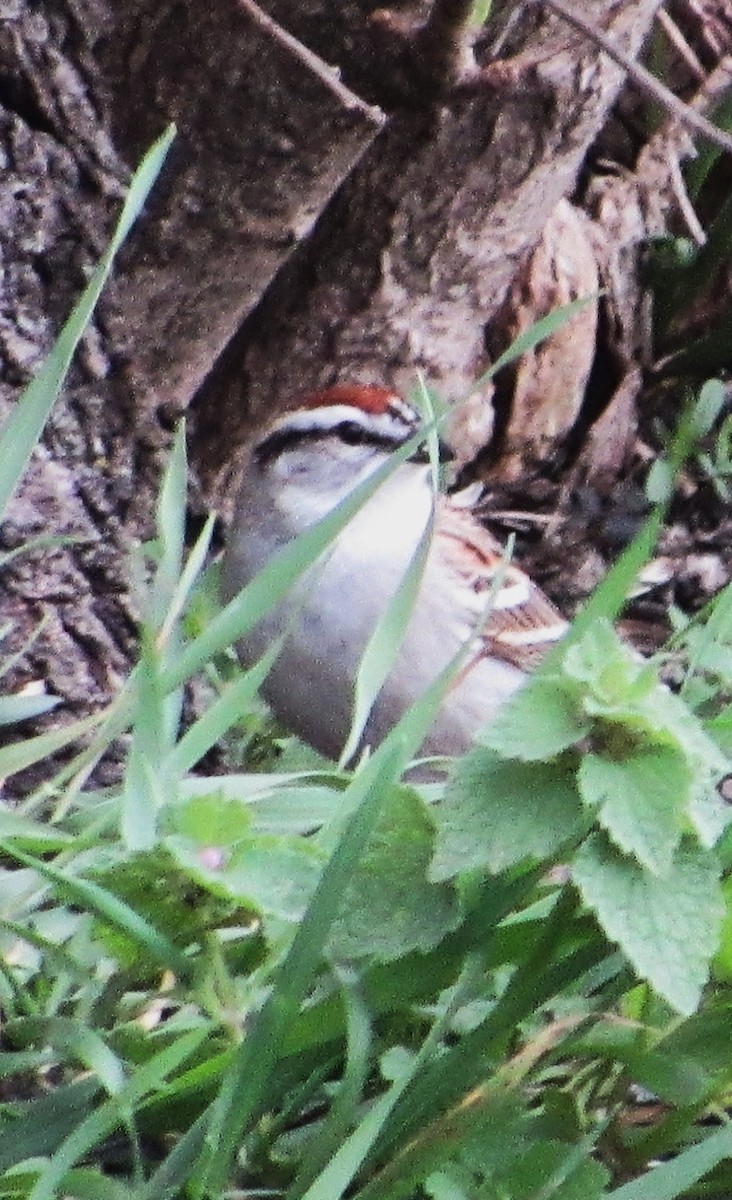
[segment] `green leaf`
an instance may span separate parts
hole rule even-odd
[[[70,1167],[87,1155],[88,1151],[102,1142],[120,1126],[120,1113],[137,1105],[147,1096],[161,1090],[170,1076],[176,1072],[184,1061],[192,1056],[200,1046],[207,1034],[206,1029],[199,1029],[182,1035],[139,1067],[125,1084],[118,1095],[100,1105],[73,1129],[54,1154],[30,1195],[30,1200],[53,1200],[61,1183]]]
[[[715,976],[728,982],[732,981],[732,877],[728,877],[723,882],[722,889],[725,906],[725,913],[722,924],[719,948],[714,963]]]
[[[732,813],[729,806],[719,793],[714,779],[706,780],[703,775],[695,779],[688,811],[688,818],[702,846],[709,849],[715,845],[732,820]]]
[[[450,1192],[433,1190],[439,1170],[443,1181],[461,1179],[469,1186],[466,1192],[451,1192],[465,1200],[486,1196],[510,1199],[512,1192],[503,1188],[532,1142],[532,1125],[518,1096],[491,1080],[463,1103],[459,1103],[444,1117],[438,1116],[427,1126],[422,1136],[407,1144],[358,1195],[365,1200],[408,1200],[422,1193],[420,1185],[424,1184],[429,1195],[450,1196]],[[502,1186],[500,1190],[482,1190],[487,1179],[493,1180],[499,1178]]]
[[[182,421],[177,428],[172,447],[168,455],[165,473],[158,497],[156,513],[157,541],[157,563],[150,598],[150,611],[144,616],[147,624],[159,627],[175,593],[182,568],[185,540],[185,521],[188,471],[187,464],[185,434],[185,425]]]
[[[585,737],[591,729],[591,721],[581,710],[576,693],[558,676],[539,676],[529,682],[503,707],[479,737],[480,743],[506,758],[514,758],[524,761],[537,761],[556,756]]]
[[[673,494],[675,478],[673,465],[669,463],[667,459],[661,455],[653,461],[646,477],[645,486],[645,493],[648,500],[654,504],[665,504],[669,502]]]
[[[199,718],[192,723],[170,753],[167,769],[173,777],[192,768],[252,706],[259,688],[266,677],[280,650],[280,644],[278,640],[255,665],[224,687],[219,696]]]
[[[683,752],[676,746],[654,743],[635,747],[621,758],[592,752],[584,756],[578,774],[580,791],[586,803],[599,808],[599,820],[617,846],[626,853],[633,855],[647,870],[665,876],[671,868],[674,853],[681,839],[683,822],[692,783],[691,769]]]
[[[228,847],[252,835],[252,818],[246,806],[225,796],[221,790],[192,797],[175,806],[173,816],[177,833],[201,846]]]
[[[0,1170],[5,1171],[30,1160],[53,1152],[64,1138],[68,1137],[99,1103],[102,1090],[98,1081],[88,1076],[71,1084],[61,1082],[50,1093],[38,1095],[29,1101],[15,1100],[11,1109],[9,1105],[3,1111],[3,1137],[0,1137]]]
[[[172,814],[176,832],[164,841],[180,868],[201,886],[214,895],[231,900],[259,913],[291,921],[300,919],[319,879],[326,857],[313,840],[256,833],[253,829],[253,820],[247,806],[219,792],[195,797],[175,806]]]
[[[679,1012],[688,1015],[695,1011],[708,975],[710,961],[717,948],[724,909],[721,896],[718,865],[712,853],[701,849],[689,839],[682,843],[667,874],[661,877],[644,870],[635,860],[622,856],[603,835],[597,834],[588,838],[576,855],[572,865],[572,874],[585,902],[594,912],[609,938],[619,945],[640,977],[646,979]]]
[[[659,686],[654,665],[638,661],[632,650],[620,640],[612,625],[607,620],[599,619],[594,622],[581,639],[569,647],[563,661],[563,673],[577,683],[584,685],[588,693],[585,703],[586,709],[594,714],[607,710],[612,711],[619,707],[626,708],[640,703]]]
[[[575,1147],[553,1140],[536,1142],[512,1167],[509,1175],[498,1180],[500,1194],[515,1200],[532,1200],[543,1195],[555,1200],[592,1200],[605,1194],[604,1190],[610,1178],[608,1169],[589,1158],[590,1146]]]
[[[195,895],[196,904],[191,904],[192,890],[188,874],[183,874],[164,846],[158,844],[153,850],[135,853],[109,865],[100,865],[90,872],[95,885],[122,909],[134,914],[136,920],[154,927],[157,936],[178,950],[199,942],[211,919],[212,900],[207,906],[205,896]],[[100,929],[96,935],[124,966],[134,965],[142,975],[160,959],[154,956],[149,938],[141,937],[132,924],[115,923],[111,929]],[[187,968],[186,973],[192,968],[192,962],[180,955]]]
[[[697,399],[692,408],[691,417],[694,435],[698,439],[705,437],[712,429],[723,409],[726,401],[726,389],[721,380],[712,378],[707,380],[701,388]]]
[[[100,724],[104,715],[96,713],[71,724],[0,748],[0,778],[7,777],[41,761],[57,751],[86,736]]]
[[[386,800],[364,856],[345,895],[340,914],[334,923],[329,946],[331,954],[336,958],[353,959],[369,956],[385,962],[414,950],[425,951],[434,947],[457,922],[457,904],[453,890],[444,884],[430,882],[427,876],[435,835],[433,822],[423,803],[411,789],[401,788],[393,790]]]
[[[297,775],[247,775],[232,774],[212,777],[190,776],[181,783],[181,794],[187,797],[214,794],[246,805],[256,832],[283,834],[306,834],[331,820],[343,808],[343,789],[306,783],[296,784],[304,777]],[[328,775],[326,779],[330,781],[334,776]]]
[[[725,1088],[729,1077],[729,1034],[732,1012],[728,1003],[714,1003],[679,1024],[674,1024],[668,1033],[649,1048],[636,1037],[627,1060],[634,1079],[657,1094],[662,1100],[677,1106],[688,1107],[710,1101],[716,1087]]]
[[[402,718],[354,777],[343,798],[349,819],[319,881],[307,911],[280,966],[272,990],[259,1013],[255,1025],[236,1054],[213,1107],[205,1147],[192,1182],[192,1193],[198,1197],[223,1185],[230,1161],[261,1102],[276,1064],[284,1034],[297,1013],[318,966],[332,924],[338,915],[342,896],[367,845],[385,795],[423,741],[450,680],[461,660],[458,656]],[[182,1154],[187,1151],[187,1134],[178,1146]]]
[[[495,751],[477,747],[460,762],[448,784],[443,802],[433,810],[438,833],[437,846],[431,872],[432,878],[443,879],[475,869],[497,872],[528,858],[551,859],[567,841],[578,836],[587,825],[572,770],[564,763],[522,763],[502,760]]]
[[[458,1010],[465,995],[473,992],[480,969],[479,957],[469,955],[451,994],[450,1002],[443,1009],[416,1054],[403,1056],[403,1070],[396,1071],[390,1088],[367,1107],[358,1125],[343,1142],[325,1168],[303,1196],[301,1200],[333,1200],[350,1192],[355,1176],[395,1117],[395,1110],[411,1084],[420,1077],[427,1065],[441,1055],[440,1046],[448,1030],[451,1018]],[[479,1102],[460,1106],[446,1117],[449,1135],[442,1129],[423,1129],[423,1136],[414,1140],[396,1160],[396,1171],[390,1172],[394,1160],[358,1193],[362,1200],[385,1200],[414,1194],[409,1182],[423,1179],[428,1170],[439,1164],[460,1140],[464,1129],[471,1127],[484,1116],[484,1107],[504,1100],[507,1089],[491,1080],[483,1090]]]
[[[231,847],[226,841],[222,847],[212,837],[201,843],[174,835],[165,839],[165,844],[182,870],[213,895],[231,900],[261,914],[278,917],[290,921],[300,921],[322,873],[323,857],[310,841],[263,835],[239,841]]]
[[[121,833],[126,846],[131,851],[149,850],[153,847],[157,839],[157,817],[167,795],[172,789],[171,782],[163,768],[164,754],[166,743],[166,699],[160,684],[160,665],[159,656],[150,636],[143,634],[142,650],[137,672],[136,702],[131,739],[125,770],[121,810]]]

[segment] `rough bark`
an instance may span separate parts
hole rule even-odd
[[[558,201],[573,191],[579,170],[623,83],[622,71],[594,46],[552,16],[538,21],[532,13],[529,28],[515,29],[513,52],[487,70],[484,81],[466,94],[458,88],[438,104],[425,103],[400,110],[366,156],[336,203],[328,230],[327,255],[322,244],[295,288],[289,280],[230,346],[224,361],[197,397],[202,471],[216,473],[212,491],[223,508],[235,483],[236,469],[220,471],[223,444],[241,437],[254,415],[287,405],[296,391],[344,377],[388,381],[401,388],[413,386],[417,367],[451,399],[465,394],[487,363],[486,331],[519,267],[536,244]],[[593,18],[631,54],[639,52],[658,0],[635,3],[600,2],[587,6]],[[300,14],[299,32],[315,35],[299,6],[282,0],[273,9],[288,25]],[[215,425],[226,432],[217,439]]]
[[[0,548],[15,547],[41,531],[75,535],[75,544],[20,557],[2,572],[0,623],[15,622],[9,650],[46,620],[17,680],[42,679],[72,716],[106,700],[129,663],[135,640],[135,608],[127,575],[128,547],[149,533],[154,494],[174,417],[190,407],[194,417],[191,447],[201,482],[200,501],[227,505],[235,477],[235,449],[253,421],[303,388],[347,377],[411,384],[417,366],[452,398],[465,392],[487,361],[486,330],[558,202],[569,195],[623,82],[623,72],[591,43],[556,18],[528,8],[493,62],[478,45],[479,79],[461,80],[463,51],[438,64],[418,34],[431,5],[400,6],[407,32],[401,38],[368,0],[272,0],[267,11],[316,55],[339,68],[342,81],[264,29],[237,0],[202,6],[194,0],[43,0],[6,0],[0,32],[0,122],[6,166],[0,181],[5,274],[0,297],[1,415],[38,363],[103,245],[130,166],[171,118],[180,126],[178,140],[147,216],[134,233],[27,478],[0,533]],[[660,0],[591,0],[585,12],[632,55],[638,54]]]

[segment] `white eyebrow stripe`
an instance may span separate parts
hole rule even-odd
[[[504,631],[492,635],[494,640],[514,646],[522,646],[538,644],[558,640],[566,633],[567,625],[558,623],[550,626],[542,626],[532,630]]]

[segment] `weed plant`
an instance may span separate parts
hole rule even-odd
[[[157,537],[147,554],[138,663],[105,713],[0,748],[0,776],[10,775],[83,738],[80,748],[51,784],[13,808],[0,805],[0,1198],[158,1200],[164,1197],[281,1197],[285,1200],[550,1200],[651,1200],[732,1194],[730,979],[732,975],[728,811],[718,789],[732,749],[732,712],[713,662],[729,659],[731,591],[676,640],[688,663],[686,690],[676,696],[616,637],[611,623],[658,533],[676,470],[710,426],[708,391],[692,404],[648,482],[655,512],[557,650],[440,785],[403,782],[450,676],[442,677],[378,748],[351,770],[322,763],[299,771],[202,775],[200,764],[212,747],[249,720],[259,686],[280,647],[247,673],[234,668],[230,648],[320,555],[390,468],[373,476],[340,508],[293,543],[224,610],[207,608],[209,522],[189,554],[184,549],[186,466],[183,432],[176,437],[157,505]],[[155,146],[135,178],[113,244],[44,368],[0,435],[0,509],[8,503],[43,425],[114,254],[153,182],[167,145]],[[371,647],[358,687],[357,726],[387,670],[404,613],[397,604]],[[115,788],[90,786],[94,764],[121,733],[128,733],[123,777]],[[185,731],[180,722],[182,688],[197,672],[206,672],[214,698]],[[6,696],[0,718],[12,725],[53,701]],[[537,340],[556,327],[556,316],[531,334]]]

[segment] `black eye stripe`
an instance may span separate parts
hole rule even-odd
[[[263,440],[255,447],[254,456],[259,466],[264,466],[278,458],[283,453],[295,445],[301,443],[304,437],[313,436],[314,431],[305,433],[301,430],[287,429],[281,429],[275,431]]]
[[[356,422],[350,421],[343,421],[335,427],[334,432],[342,441],[349,445],[359,445],[376,441],[371,431],[367,431],[363,426]]]
[[[327,430],[321,427],[303,428],[283,428],[276,430],[256,446],[254,453],[255,459],[260,466],[264,466],[273,461],[282,454],[306,441],[313,441],[326,439],[334,435],[339,437],[345,444],[352,445],[368,444],[390,450],[402,445],[409,435],[409,431],[405,431],[404,436],[391,436],[366,429],[356,421],[343,421]]]

